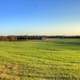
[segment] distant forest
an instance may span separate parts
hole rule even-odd
[[[16,36],[18,35],[14,36],[0,36],[0,41],[17,41],[30,40],[44,40],[49,39],[60,38],[58,39],[70,38],[68,39],[76,38],[80,39],[80,36],[32,36],[20,35]]]

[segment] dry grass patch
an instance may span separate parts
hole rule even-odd
[[[21,70],[21,69],[20,65],[16,64],[3,64],[5,65],[0,65],[0,80],[21,80],[21,75],[22,77],[21,73],[22,75]]]

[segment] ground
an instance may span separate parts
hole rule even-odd
[[[24,41],[4,42],[0,42],[0,80],[80,80],[80,40],[78,39],[53,39],[55,40],[38,41]]]

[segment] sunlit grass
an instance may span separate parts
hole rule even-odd
[[[31,41],[15,42],[0,42],[0,79],[3,80],[79,80],[80,78],[80,41],[77,39],[56,39],[58,40],[48,41]]]

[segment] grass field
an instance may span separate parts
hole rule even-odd
[[[0,80],[80,80],[80,40],[78,39],[55,39],[52,41],[31,41],[15,42],[0,42]]]

